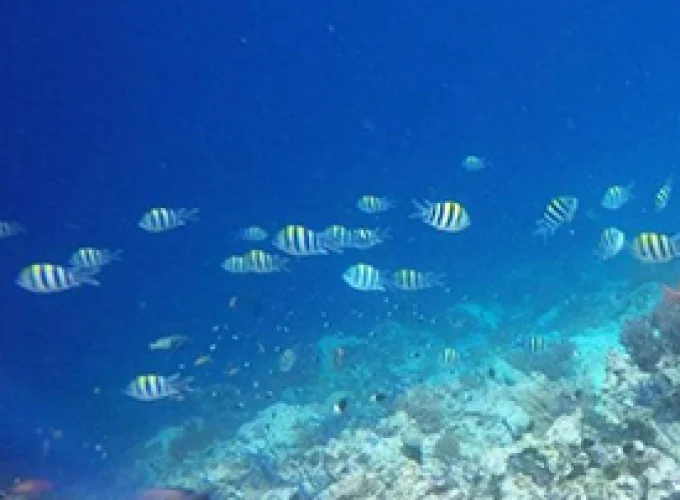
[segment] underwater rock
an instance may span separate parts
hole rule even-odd
[[[419,465],[423,465],[423,444],[422,437],[413,431],[402,436],[402,443],[401,452],[407,459],[413,461]]]

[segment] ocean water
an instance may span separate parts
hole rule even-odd
[[[358,336],[397,324],[401,336],[374,337],[373,352],[390,358],[427,355],[452,345],[462,354],[456,370],[470,371],[491,353],[518,345],[538,323],[519,332],[496,329],[482,339],[473,327],[449,336],[445,323],[450,308],[469,303],[512,310],[525,308],[534,319],[565,300],[582,300],[616,282],[677,281],[677,268],[641,265],[626,252],[605,265],[592,256],[602,228],[613,225],[632,235],[642,230],[677,233],[677,198],[660,214],[653,211],[654,193],[680,162],[680,74],[678,66],[680,7],[670,0],[646,5],[616,2],[373,1],[369,2],[152,2],[68,3],[31,0],[0,5],[2,77],[0,81],[0,219],[20,221],[27,233],[0,240],[0,489],[19,477],[46,477],[60,487],[101,481],[132,465],[142,445],[163,429],[197,418],[219,423],[226,436],[275,401],[321,402],[332,393],[322,371],[318,343],[328,335]],[[253,244],[234,238],[237,229],[258,224],[273,234],[288,223],[320,229],[335,222],[352,227],[389,227],[392,237],[374,249],[290,260],[290,271],[266,276],[226,274],[219,266],[227,256],[260,247],[275,252],[269,241]],[[122,258],[102,271],[100,285],[45,296],[24,291],[14,283],[21,268],[34,262],[65,263],[76,248],[86,245],[123,250]],[[340,277],[345,268],[361,260],[384,270],[406,267],[446,274],[445,286],[414,293],[362,293],[348,287]],[[136,374],[179,371],[194,378],[195,393],[182,402],[139,403],[121,392]],[[472,226],[456,235],[439,232],[412,218],[412,200],[457,200],[470,212]],[[576,219],[545,242],[531,234],[548,201],[558,195],[578,196],[580,204]],[[136,225],[144,212],[153,207],[200,208],[200,220],[164,234],[148,234]],[[614,213],[599,206],[606,187],[635,182],[633,201]],[[379,215],[362,214],[355,203],[364,193],[389,196],[397,207]],[[147,343],[174,332],[188,335],[192,341],[184,350],[150,352]],[[276,373],[280,352],[294,347],[299,363],[289,377]],[[394,375],[376,385],[397,395],[420,378]],[[484,156],[490,166],[475,173],[459,166],[466,155]],[[358,370],[371,362],[350,349],[346,362]],[[209,353],[213,362],[193,367],[194,359]],[[421,344],[417,333],[425,327],[434,335]]]

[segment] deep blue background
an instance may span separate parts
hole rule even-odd
[[[368,223],[352,207],[358,194],[387,193],[399,201],[398,216],[388,224],[415,239],[403,250],[381,249],[373,258],[386,266],[414,265],[452,273],[457,294],[488,289],[483,273],[568,253],[573,240],[548,251],[529,235],[548,198],[558,194],[575,194],[595,208],[605,186],[636,181],[639,198],[650,197],[678,160],[680,7],[677,2],[553,1],[497,2],[492,0],[415,2],[399,0],[308,2],[271,1],[59,2],[28,0],[0,5],[0,219],[17,219],[30,229],[26,236],[0,241],[0,456],[19,470],[40,470],[39,443],[34,427],[52,425],[67,429],[60,460],[82,466],[92,457],[78,448],[81,442],[104,440],[116,449],[137,427],[163,426],[163,415],[155,422],[115,391],[139,371],[172,369],[145,352],[146,341],[169,331],[207,332],[215,322],[248,322],[248,312],[227,311],[225,299],[233,294],[268,304],[264,324],[277,325],[288,310],[302,311],[296,338],[311,340],[318,336],[318,312],[327,308],[334,322],[365,300],[343,289],[337,277],[348,256],[332,265],[316,261],[291,274],[260,282],[232,280],[219,270],[219,262],[231,251],[241,251],[229,231],[255,222],[271,229],[290,222],[320,227],[333,222]],[[76,246],[87,244],[125,249],[124,260],[105,272],[103,287],[44,298],[28,294],[13,284],[18,269],[35,260],[64,261]],[[406,219],[412,197],[454,197],[473,211],[473,228],[454,243],[437,238],[422,243],[423,228]],[[200,207],[202,223],[158,238],[138,231],[136,223],[143,211],[154,205]],[[475,175],[457,168],[465,154],[488,155],[494,167]],[[654,220],[660,230],[679,229],[670,212]],[[627,214],[629,225],[643,224],[639,208]],[[107,389],[99,400],[91,395],[96,384]],[[231,359],[250,353],[232,346]]]

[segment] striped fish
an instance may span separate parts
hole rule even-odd
[[[596,254],[603,260],[607,260],[619,254],[624,247],[626,238],[624,233],[619,228],[611,227],[603,230],[601,234],[600,240]]]
[[[672,236],[653,232],[644,232],[637,235],[633,240],[631,244],[631,250],[634,257],[644,263],[666,263],[671,261],[680,255],[680,233]]]
[[[545,209],[543,216],[536,223],[536,228],[533,234],[545,237],[553,235],[561,226],[572,221],[579,206],[579,202],[578,198],[571,196],[558,196],[549,201]]]
[[[443,285],[442,280],[445,274],[429,272],[423,272],[412,269],[399,269],[392,274],[392,283],[397,289],[405,291],[416,291]]]
[[[235,232],[235,236],[239,239],[246,241],[255,242],[263,241],[267,239],[268,235],[267,231],[263,228],[258,226],[251,226],[239,230]]]
[[[186,225],[189,221],[197,221],[199,209],[190,209],[182,208],[178,209],[162,208],[153,208],[143,215],[139,222],[139,227],[149,232],[158,233],[168,231]]]
[[[363,250],[369,249],[384,242],[385,240],[390,238],[389,229],[387,228],[377,228],[373,229],[363,228],[358,228],[350,231],[346,247]]]
[[[657,213],[663,211],[667,205],[669,201],[673,186],[673,176],[669,176],[661,187],[660,187],[655,196],[654,203],[655,210]]]
[[[271,254],[264,251],[255,249],[248,252],[243,256],[246,265],[251,272],[263,274],[270,273],[279,272],[288,270],[287,266],[289,259],[276,255]]]
[[[78,248],[71,257],[69,262],[73,267],[96,268],[105,266],[116,260],[119,260],[122,250],[117,250],[113,251],[108,249],[100,249],[89,247]]]
[[[601,201],[602,207],[609,210],[618,210],[633,198],[632,191],[634,187],[634,183],[631,183],[625,186],[615,185],[607,189]]]
[[[345,283],[354,289],[362,291],[386,291],[386,280],[383,272],[370,265],[362,263],[358,263],[346,269],[342,276]]]
[[[135,399],[142,401],[155,401],[167,398],[174,398],[181,399],[183,393],[189,391],[189,379],[180,379],[180,374],[175,374],[169,377],[160,375],[150,374],[148,375],[139,375],[132,380],[124,390],[125,394]]]
[[[21,233],[25,232],[25,228],[17,222],[11,221],[0,221],[0,239],[15,236]]]
[[[65,291],[80,286],[84,284],[98,286],[99,282],[94,278],[95,274],[99,272],[99,268],[66,268],[62,266],[46,263],[37,263],[26,267],[20,272],[16,280],[16,284],[26,290],[34,293],[47,294]]]
[[[226,259],[222,264],[222,269],[230,273],[235,274],[242,274],[250,272],[251,270],[248,263],[243,256],[237,255],[232,255]]]
[[[371,195],[362,195],[357,201],[357,208],[361,211],[368,214],[375,214],[387,211],[395,206],[395,204],[390,198]]]
[[[322,234],[323,238],[328,242],[331,242],[339,248],[347,248],[351,246],[352,230],[349,229],[342,225],[335,224],[325,228]]]
[[[433,203],[429,201],[420,202],[413,200],[416,209],[415,213],[411,215],[411,218],[418,218],[427,224],[439,230],[447,232],[458,232],[470,227],[471,221],[468,212],[460,203],[453,201],[445,201]]]
[[[331,250],[336,252],[340,250],[331,239],[322,233],[318,233],[299,225],[288,225],[280,230],[275,236],[272,243],[279,250],[289,255],[298,256],[326,255]]]

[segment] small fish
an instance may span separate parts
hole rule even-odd
[[[579,202],[578,198],[571,196],[558,196],[549,201],[545,209],[543,216],[536,223],[536,228],[533,234],[545,237],[551,236],[563,225],[572,221],[579,206]]]
[[[489,161],[482,157],[477,156],[473,155],[469,155],[464,158],[461,162],[461,168],[469,172],[474,172],[479,171],[485,169],[490,165]]]
[[[382,392],[373,392],[370,396],[370,398],[371,402],[380,404],[385,402],[387,398],[386,394]]]
[[[243,258],[245,266],[252,272],[262,274],[280,272],[289,270],[287,266],[290,259],[275,255],[259,250],[254,249],[244,254]]]
[[[116,260],[119,260],[123,250],[117,250],[101,249],[89,247],[82,247],[75,251],[68,262],[74,267],[91,268],[97,268],[105,266]]]
[[[124,392],[128,396],[141,401],[156,401],[167,398],[182,399],[184,393],[192,391],[189,386],[191,379],[181,379],[179,374],[175,374],[171,376],[165,376],[153,374],[147,375],[139,375],[129,383]]]
[[[451,364],[455,363],[458,359],[458,355],[457,351],[453,348],[446,348],[443,350],[442,359],[444,364]]]
[[[153,208],[143,215],[139,222],[139,227],[149,232],[154,233],[164,232],[178,228],[185,225],[189,222],[198,220],[199,209],[190,209],[182,208],[178,209],[164,208]]]
[[[195,359],[193,363],[195,367],[202,366],[208,364],[212,362],[212,360],[211,356],[207,355],[201,355]]]
[[[538,353],[543,352],[546,348],[548,344],[545,338],[541,335],[529,335],[531,336],[517,338],[513,343],[514,346],[523,348],[533,353]]]
[[[258,242],[266,240],[268,236],[268,232],[264,228],[257,226],[251,226],[238,230],[234,233],[237,238],[245,241],[254,242]]]
[[[373,229],[363,228],[358,228],[350,231],[346,242],[345,247],[363,250],[369,249],[384,242],[386,240],[390,238],[389,229],[377,228]]]
[[[444,286],[442,281],[445,275],[443,273],[423,272],[412,269],[399,269],[392,274],[392,284],[398,289],[404,291],[416,291],[439,286]]]
[[[341,397],[333,406],[333,411],[334,413],[339,415],[344,413],[347,409],[348,405],[348,401],[346,397]]]
[[[670,199],[670,197],[673,187],[673,176],[669,176],[664,183],[659,189],[656,194],[654,200],[654,205],[656,213],[663,211],[666,207]]]
[[[356,207],[361,211],[368,214],[377,214],[394,208],[395,204],[390,198],[371,195],[362,195],[357,201]]]
[[[321,234],[326,241],[330,241],[338,248],[349,248],[351,245],[352,231],[344,226],[339,224],[334,224],[324,229]]]
[[[249,264],[243,256],[237,255],[232,255],[227,258],[221,265],[222,269],[230,273],[235,274],[243,274],[251,272],[251,269]]]
[[[150,350],[167,350],[179,348],[183,346],[189,342],[189,337],[185,335],[181,334],[174,334],[159,338],[152,342],[147,345]]]
[[[622,230],[612,227],[604,229],[602,232],[596,254],[603,260],[607,260],[618,255],[623,248],[625,244],[626,237]]]
[[[278,363],[278,367],[280,372],[286,373],[291,371],[295,365],[297,360],[297,355],[294,349],[288,348],[283,351],[279,357]]]
[[[386,291],[386,280],[383,272],[368,264],[359,263],[348,267],[342,275],[343,279],[351,288],[362,291]]]
[[[601,206],[606,209],[611,210],[618,210],[631,200],[633,196],[632,191],[634,187],[635,183],[631,183],[625,186],[615,185],[607,189],[601,201]]]
[[[460,203],[453,201],[445,201],[433,203],[427,200],[420,202],[413,200],[416,209],[415,213],[411,215],[411,218],[418,218],[427,224],[438,230],[448,232],[459,232],[467,228],[471,225],[471,220],[467,211]]]
[[[338,370],[342,368],[344,364],[344,362],[346,355],[346,349],[340,346],[334,348],[332,354],[332,364],[334,369]]]
[[[0,221],[0,239],[7,238],[26,232],[25,228],[17,222],[13,221]]]
[[[322,233],[318,233],[299,225],[288,225],[280,230],[275,236],[272,243],[279,250],[289,255],[298,256],[327,255],[330,251],[341,251],[338,247]]]
[[[36,293],[47,294],[65,291],[85,284],[88,285],[98,286],[99,282],[94,277],[98,272],[99,268],[66,268],[62,266],[46,263],[36,263],[22,269],[16,280],[16,284],[28,291]]]
[[[680,234],[672,235],[671,236],[664,234],[652,232],[644,232],[637,235],[633,240],[631,244],[631,250],[634,257],[644,263],[666,263],[675,259],[680,253]]]
[[[208,491],[200,492],[196,490],[181,488],[152,488],[150,489],[145,489],[137,493],[135,500],[210,500],[212,496],[212,492]]]

